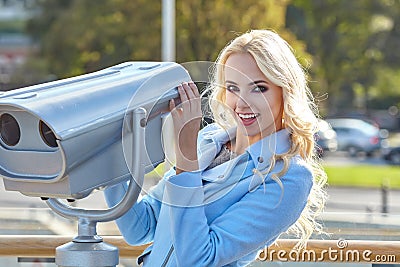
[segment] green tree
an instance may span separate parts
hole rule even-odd
[[[42,12],[29,23],[29,31],[42,43],[40,57],[45,59],[51,72],[60,78],[72,76],[110,66],[123,61],[135,60],[161,60],[161,1],[131,0],[69,0],[63,1],[43,0],[39,2]],[[185,62],[198,60],[209,61],[214,61],[218,53],[228,41],[238,34],[253,28],[271,28],[282,34],[292,45],[295,49],[299,58],[305,61],[310,59],[306,53],[304,44],[296,39],[294,35],[284,29],[287,0],[273,0],[265,1],[251,0],[247,1],[233,0],[228,1],[218,0],[214,1],[196,0],[188,1],[176,0],[176,24],[177,62]]]
[[[62,1],[46,0],[41,3],[41,13],[30,22],[30,32],[39,39],[42,47],[40,56],[47,60],[50,71],[61,78],[89,72],[132,59],[139,60],[157,60],[160,56],[160,14],[160,1],[150,1],[142,0],[130,1],[126,0],[68,1]]]
[[[178,61],[206,60],[211,61],[215,60],[220,50],[232,39],[238,35],[251,29],[260,28],[272,29],[278,32],[291,43],[303,59],[309,59],[304,52],[304,45],[297,40],[295,36],[285,29],[285,14],[288,1],[282,0],[271,0],[267,1],[251,0],[244,1],[240,0],[233,0],[229,1],[223,0],[206,1],[204,0],[188,1],[180,0],[177,4],[177,55]]]
[[[293,0],[287,11],[287,26],[302,40],[306,42],[309,53],[313,55],[313,60],[312,70],[314,82],[312,84],[314,91],[321,92],[322,96],[328,94],[326,113],[334,113],[354,107],[360,98],[365,100],[360,108],[368,108],[369,90],[377,81],[378,70],[386,66],[390,57],[386,51],[389,43],[396,43],[397,38],[392,39],[387,36],[395,36],[389,33],[399,27],[385,27],[385,23],[394,22],[400,17],[400,1],[396,0],[392,1],[360,0],[355,1],[333,0]]]

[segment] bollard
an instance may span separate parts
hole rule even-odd
[[[381,213],[383,214],[387,214],[389,212],[388,209],[388,196],[389,188],[387,184],[388,183],[383,183],[381,187],[382,204],[381,209]]]

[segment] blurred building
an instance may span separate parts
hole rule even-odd
[[[7,90],[13,87],[10,84],[11,77],[15,71],[25,63],[29,55],[32,53],[35,48],[33,41],[23,32],[23,25],[32,15],[34,11],[33,7],[36,0],[2,0],[0,3],[0,90]]]
[[[33,50],[34,46],[30,38],[22,34],[14,33],[13,34],[7,33],[0,33],[0,76],[1,90],[5,90],[10,89],[8,85],[10,82],[11,77],[15,71],[25,63],[29,55]]]

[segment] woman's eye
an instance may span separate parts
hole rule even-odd
[[[227,85],[226,88],[227,91],[232,92],[238,92],[239,90],[240,89],[236,86],[232,85]]]
[[[263,86],[258,86],[254,88],[253,91],[256,92],[261,92],[262,93],[267,91],[269,89],[267,87]]]

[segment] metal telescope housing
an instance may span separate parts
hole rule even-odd
[[[181,65],[171,62],[127,62],[92,73],[5,92],[0,95],[0,175],[3,179],[6,190],[20,192],[26,195],[53,198],[78,199],[88,196],[93,190],[131,179],[131,172],[128,162],[138,160],[144,162],[144,169],[147,173],[164,160],[163,145],[161,139],[162,115],[168,111],[169,99],[178,98],[176,86],[191,79],[188,73]],[[129,143],[135,133],[131,124],[131,112],[137,108],[144,108],[147,115],[141,124],[145,125],[145,150],[143,154],[144,159],[133,159]]]

